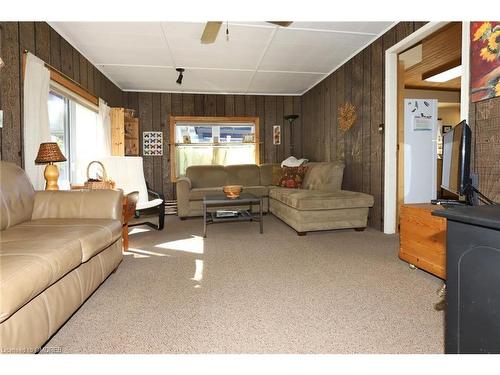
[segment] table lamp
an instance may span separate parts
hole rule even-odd
[[[46,182],[45,190],[59,190],[58,183],[59,171],[57,166],[52,163],[59,162],[63,162],[67,160],[62,153],[59,147],[56,142],[48,142],[46,143],[41,143],[39,149],[38,154],[35,160],[35,164],[47,164],[46,169],[45,167],[44,175]]]

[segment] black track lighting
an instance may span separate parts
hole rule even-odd
[[[183,72],[186,70],[183,68],[176,68],[176,71],[179,72],[179,75],[176,81],[176,83],[180,85],[181,83],[182,85],[183,76]]]

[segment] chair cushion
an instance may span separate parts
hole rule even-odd
[[[260,185],[260,170],[258,166],[254,164],[245,164],[241,165],[229,165],[225,167],[227,174],[227,180],[226,184],[229,185],[257,186]]]
[[[299,189],[272,188],[269,193],[270,198],[275,199],[289,206],[298,210],[329,210],[336,209],[357,208],[372,207],[374,201],[373,196],[367,194],[343,190],[335,192],[324,192],[315,190]]]
[[[144,202],[137,202],[136,206],[136,210],[141,210],[149,208],[155,207],[161,204],[164,201],[161,199],[157,198],[150,201]]]
[[[218,165],[202,165],[198,166],[191,166],[186,169],[186,176],[190,179],[192,188],[222,187],[222,186],[227,185],[227,173],[224,166]]]
[[[304,178],[302,186],[303,189],[326,191],[332,192],[341,190],[343,176],[344,164],[341,162],[319,162],[317,163],[311,163],[307,164],[309,168]]]
[[[39,238],[29,235],[29,232],[24,231],[26,239],[14,241],[4,241],[4,235],[10,231],[9,229],[2,233],[2,241],[0,245],[0,322],[5,320],[21,307],[41,292],[81,264],[81,245],[78,239],[59,238],[55,236],[51,238]]]
[[[149,201],[148,193],[144,174],[142,157],[122,156],[112,156],[103,158],[100,160],[103,164],[105,166],[108,177],[115,182],[115,187],[118,189],[122,189],[125,195],[135,191],[139,191],[138,203],[144,203]]]
[[[31,219],[34,201],[34,190],[32,185],[23,169],[12,163],[0,161],[0,231],[15,225]]]
[[[120,237],[122,229],[121,222],[117,220],[99,219],[41,219],[25,222],[12,228],[2,233],[1,242],[2,246],[7,243],[24,240],[34,240],[49,241],[52,239],[56,239],[69,241],[76,240],[80,243],[80,261],[85,262],[95,255],[106,248],[114,242]]]

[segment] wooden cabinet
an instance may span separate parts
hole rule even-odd
[[[135,156],[139,155],[139,119],[128,116],[124,108],[111,108],[110,114],[111,126],[112,152],[112,156]]]
[[[432,211],[444,209],[441,206],[429,204],[403,204],[400,208],[400,247],[399,256],[401,259],[441,278],[446,280],[446,220],[440,217],[432,216]]]

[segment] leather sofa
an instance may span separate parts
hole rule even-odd
[[[30,353],[39,351],[41,347],[85,301],[118,266],[122,259],[121,223],[122,209],[122,192],[117,190],[73,191],[35,191],[24,171],[12,163],[0,162],[0,349],[2,353]]]
[[[236,184],[244,186],[242,191],[269,198],[264,200],[264,212],[270,212],[290,226],[300,235],[313,231],[352,228],[362,231],[367,225],[368,213],[374,202],[373,196],[358,192],[354,192],[341,189],[344,167],[343,162],[310,162],[301,189],[291,189],[275,186],[276,178],[275,171],[280,168],[279,164],[245,165],[223,166],[218,165],[208,166],[192,166],[187,168],[185,177],[179,178],[176,183],[178,210],[178,217],[202,216],[202,200],[205,195],[222,191],[222,186]]]

